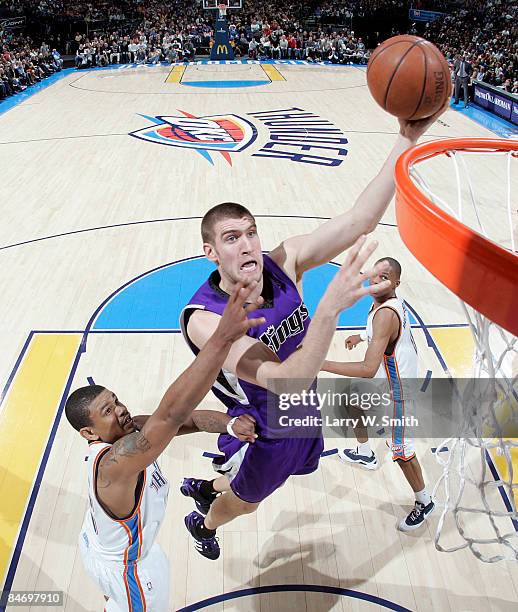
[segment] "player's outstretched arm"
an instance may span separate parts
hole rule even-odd
[[[240,440],[245,442],[254,443],[258,436],[255,432],[256,422],[252,416],[245,414],[232,418],[225,413],[219,411],[207,410],[196,410],[188,421],[182,425],[178,433],[180,435],[202,431],[212,433],[222,433],[229,432]]]
[[[431,117],[416,121],[399,120],[400,130],[396,142],[379,172],[371,181],[360,195],[351,209],[321,225],[312,233],[288,239],[270,253],[270,257],[288,273],[293,280],[299,280],[305,271],[328,262],[350,247],[361,235],[370,233],[374,230],[384,214],[395,192],[394,170],[397,159],[408,149],[415,145],[417,141],[447,108],[446,104],[440,111]]]
[[[248,313],[257,309],[261,301],[244,306],[258,283],[254,282],[245,287],[240,283],[230,298],[216,329],[193,362],[167,390],[157,409],[147,420],[141,430],[127,435],[116,441],[103,457],[100,466],[104,478],[118,479],[131,478],[156,460],[210,389],[214,382],[234,342],[244,335],[251,328],[264,323],[262,318],[248,318]]]
[[[375,376],[383,359],[385,353],[392,337],[399,327],[399,320],[398,316],[392,309],[386,308],[381,308],[374,317],[373,322],[373,336],[369,344],[363,361],[359,362],[339,362],[325,360],[321,370],[343,376],[362,378],[371,378]]]
[[[177,436],[200,432],[215,433],[223,433],[227,432],[230,423],[233,419],[234,423],[230,426],[235,437],[244,442],[254,442],[257,437],[255,431],[256,421],[252,416],[244,414],[238,416],[235,420],[223,412],[214,410],[195,410],[182,425],[176,434]],[[151,415],[139,415],[132,418],[137,430],[141,430]]]

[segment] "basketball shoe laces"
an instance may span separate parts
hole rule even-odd
[[[425,506],[420,502],[416,501],[415,504],[414,509],[411,511],[410,516],[413,519],[418,519],[422,512]]]

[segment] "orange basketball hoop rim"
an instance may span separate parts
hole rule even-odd
[[[411,167],[430,158],[453,151],[486,152],[513,152],[518,156],[518,141],[494,139],[459,138],[432,141],[415,146],[401,155],[396,164],[395,172],[396,188],[396,214],[399,231],[404,243],[419,261],[442,283],[465,302],[489,319],[518,337],[518,255],[502,247],[468,227],[433,203],[413,182],[409,174]]]

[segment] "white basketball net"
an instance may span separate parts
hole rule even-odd
[[[443,441],[435,455],[443,470],[434,490],[434,497],[443,493],[443,509],[438,524],[435,541],[438,550],[448,552],[469,548],[478,559],[490,563],[502,560],[518,560],[518,514],[515,500],[518,496],[518,474],[513,474],[513,457],[518,460],[518,339],[461,301],[475,346],[472,377],[485,379],[484,384],[460,391],[461,413],[463,438],[451,438]],[[410,176],[432,202],[484,236],[517,253],[518,220],[515,201],[513,211],[511,161],[518,156],[518,141],[516,151],[510,152],[453,150],[439,157],[440,185],[423,176],[426,164],[411,168]],[[494,186],[487,183],[497,161],[505,161],[504,177],[496,178],[500,194],[494,193]],[[485,171],[481,194],[472,166],[475,156]],[[445,179],[444,167],[452,161],[455,179]],[[456,203],[451,204],[446,201],[456,183]]]

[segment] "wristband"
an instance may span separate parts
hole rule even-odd
[[[237,421],[238,417],[233,417],[227,424],[227,433],[233,437],[238,438],[238,437],[235,433],[232,428],[235,422]]]
[[[368,338],[367,332],[366,330],[362,330],[359,335],[361,340],[364,341],[366,341]]]

